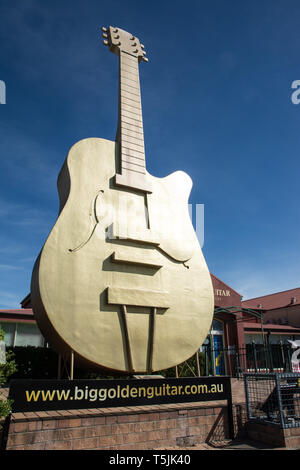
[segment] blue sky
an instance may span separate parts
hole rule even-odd
[[[159,178],[179,169],[188,172],[194,183],[190,203],[205,205],[205,240],[203,251],[211,272],[248,298],[299,286],[300,258],[299,242],[300,228],[299,183],[300,105],[291,103],[292,82],[300,78],[300,3],[293,0],[189,0],[115,1],[89,0],[0,0],[0,79],[6,83],[6,104],[0,106],[0,308],[17,308],[21,299],[29,292],[33,263],[56,219],[58,210],[57,176],[70,147],[81,138],[98,137],[114,140],[117,122],[117,89],[118,59],[101,44],[100,26],[116,25],[139,37],[147,52],[149,63],[140,65],[147,170]]]

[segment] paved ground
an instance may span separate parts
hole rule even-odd
[[[237,450],[241,451],[242,450],[265,450],[263,451],[269,450],[273,451],[278,450],[300,450],[300,449],[289,449],[281,447],[271,447],[268,445],[258,442],[246,439],[241,440],[227,441],[220,441],[213,443],[209,444],[205,443],[193,446],[185,447],[178,446],[165,448],[157,448],[153,450],[184,450],[188,451],[199,450],[231,450],[229,451]]]

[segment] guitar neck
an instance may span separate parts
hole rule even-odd
[[[145,192],[151,192],[151,188],[147,180],[145,160],[144,138],[140,86],[138,60],[139,59],[121,50],[119,56],[119,110],[117,140],[119,144],[120,152],[120,173],[116,173],[115,183],[119,186],[123,186]]]

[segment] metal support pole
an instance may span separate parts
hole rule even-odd
[[[249,387],[248,382],[249,384],[249,379],[247,374],[244,374],[244,378],[245,392],[246,399],[247,417],[248,421],[251,417],[251,409],[250,400],[249,391]]]
[[[71,353],[70,364],[70,380],[73,380],[74,376],[74,353],[72,349]]]
[[[235,351],[235,369],[236,377],[239,378],[239,373],[238,358],[238,353],[239,352]]]
[[[279,374],[274,374],[275,378],[276,386],[276,391],[278,403],[279,413],[280,420],[280,424],[282,429],[285,427],[284,418],[283,407],[281,394],[280,383],[280,378]]]
[[[292,372],[292,366],[291,357],[291,353],[290,346],[286,345],[287,346],[286,350],[287,354],[288,366],[289,372]]]
[[[233,440],[234,438],[234,424],[233,411],[232,392],[231,385],[231,381],[230,377],[227,378],[228,382],[229,394],[227,402],[228,418],[228,424],[229,438]]]
[[[281,360],[283,372],[285,372],[285,359],[283,347],[283,343],[281,339],[280,341],[280,346],[281,356]]]
[[[257,360],[256,345],[254,341],[252,341],[253,357],[254,361],[255,371],[257,374]]]
[[[202,376],[201,375],[200,368],[199,357],[199,353],[197,350],[196,355],[196,359],[197,369],[198,377]]]
[[[265,359],[265,364],[266,372],[268,371],[269,367],[269,361],[267,348],[267,344],[264,332],[263,325],[263,317],[261,313],[261,327],[263,343],[263,347]]]
[[[210,355],[211,365],[211,369],[210,371],[211,375],[215,376],[215,358],[213,346],[214,346],[213,341],[213,336],[214,335],[210,334]]]
[[[209,364],[208,353],[208,349],[205,345],[205,375],[208,376],[209,374]]]
[[[271,371],[274,372],[273,362],[272,349],[270,342],[270,332],[268,332],[267,339],[267,345],[268,351],[269,363]]]

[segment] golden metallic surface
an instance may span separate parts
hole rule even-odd
[[[126,373],[149,373],[175,366],[192,356],[203,342],[211,326],[214,299],[211,279],[189,216],[188,202],[192,181],[184,172],[178,171],[164,178],[153,177],[146,171],[138,63],[145,59],[143,47],[137,38],[122,29],[110,26],[105,32],[108,48],[119,56],[119,107],[117,143],[97,138],[82,140],[72,147],[59,176],[60,214],[36,262],[32,277],[31,296],[34,313],[41,330],[52,346],[62,353],[68,354],[73,351],[77,359],[88,365]]]
[[[162,370],[176,365],[191,357],[203,342],[211,325],[213,310],[213,291],[210,275],[190,219],[188,208],[188,199],[191,188],[191,180],[184,172],[176,172],[164,178],[155,178],[146,171],[146,178],[151,188],[152,193],[142,193],[138,189],[115,186],[116,162],[119,157],[119,146],[114,142],[97,138],[91,138],[80,141],[72,147],[59,176],[58,185],[60,200],[60,214],[40,254],[33,271],[31,291],[33,308],[38,325],[52,346],[62,353],[74,352],[77,359],[90,366],[95,366],[119,372],[142,373]]]

